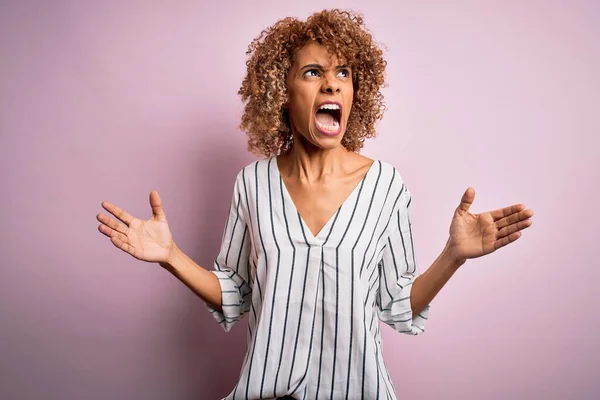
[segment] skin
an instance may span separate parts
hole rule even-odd
[[[343,148],[341,141],[351,109],[353,90],[351,79],[340,67],[343,63],[328,54],[325,48],[316,44],[310,44],[297,51],[295,61],[288,74],[289,101],[287,105],[290,117],[294,142],[290,152],[277,158],[278,166],[287,189],[307,226],[316,235],[366,173],[373,161]],[[533,212],[521,203],[477,214],[470,212],[475,196],[474,188],[467,188],[452,216],[448,239],[442,251],[433,264],[416,279],[411,290],[411,308],[415,315],[430,303],[451,277],[468,260],[490,254],[520,238],[521,231],[531,226]],[[102,207],[116,219],[102,213],[98,214],[99,231],[110,239],[114,246],[140,260],[159,264],[175,276],[206,302],[217,308],[221,309],[221,289],[216,276],[190,259],[174,242],[159,194],[155,191],[149,194],[152,217],[146,221],[136,218],[110,202],[102,202]],[[336,136],[323,135],[315,128],[315,108],[324,100],[336,100],[342,104],[342,132]],[[320,67],[305,67],[317,63]]]
[[[344,63],[331,56],[323,46],[311,43],[297,51],[295,61],[288,74],[287,84],[289,99],[287,106],[291,124],[294,143],[289,153],[278,157],[278,166],[285,185],[293,200],[296,207],[313,236],[317,235],[367,172],[373,161],[355,153],[349,152],[340,144],[346,128],[353,101],[353,87],[350,68],[344,67]],[[334,101],[341,104],[341,133],[336,136],[332,136],[321,133],[317,128],[315,115],[319,105],[327,101]]]
[[[304,150],[315,155],[319,153],[338,153],[341,148],[340,143],[348,121],[353,101],[353,94],[352,72],[350,67],[344,66],[344,62],[330,55],[324,46],[312,43],[298,50],[295,55],[295,61],[287,76],[288,101],[286,105],[291,122],[294,141],[293,151]],[[317,128],[315,114],[320,104],[327,101],[334,101],[340,103],[342,110],[342,133],[336,136],[329,136],[319,132]]]

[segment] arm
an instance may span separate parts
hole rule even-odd
[[[227,332],[239,320],[249,307],[249,296],[252,292],[251,287],[249,266],[250,244],[249,233],[242,210],[241,199],[241,184],[243,177],[240,172],[237,177],[219,253],[214,263],[214,270],[210,271],[197,264],[174,244],[166,263],[159,264],[177,278],[203,300],[210,311]]]
[[[169,257],[169,261],[165,263],[159,263],[163,268],[172,274],[188,287],[204,301],[215,309],[221,311],[222,295],[221,288],[217,276],[213,273],[200,266],[184,253],[175,245],[174,246],[171,257]]]
[[[214,263],[215,270],[209,271],[196,264],[175,245],[158,192],[154,191],[150,193],[150,203],[153,215],[150,219],[143,221],[110,202],[102,201],[102,207],[119,220],[121,224],[103,213],[97,214],[97,219],[101,224],[97,227],[101,233],[110,238],[113,245],[137,259],[148,262],[156,262],[175,276],[201,298],[222,327],[227,331],[236,323],[249,308],[252,289],[251,274],[249,262],[250,248],[250,238],[240,202],[242,173],[237,178],[232,201],[219,254]]]
[[[388,228],[389,232],[379,265],[380,275],[377,303],[379,307],[379,319],[400,333],[415,335],[424,332],[426,321],[429,316],[429,303],[423,304],[427,297],[418,294],[419,290],[417,287],[417,303],[415,308],[413,290],[419,275],[415,258],[410,218],[410,212],[411,196],[406,186],[402,185],[400,192],[397,206],[390,217]]]
[[[213,270],[209,270],[200,266],[173,244],[173,249],[166,262],[159,264],[176,277],[203,300],[209,311],[225,331],[229,331],[242,317],[250,308],[252,291],[252,279],[250,267],[250,256],[251,248],[250,231],[245,218],[241,200],[245,189],[243,182],[243,174],[239,173],[237,178],[219,252],[214,262]]]
[[[416,279],[413,285],[411,300],[411,308],[414,313],[419,312],[432,300],[458,269],[462,265],[469,259],[477,258],[491,253],[515,241],[521,237],[521,231],[531,226],[533,211],[527,208],[522,204],[516,204],[492,211],[479,214],[470,214],[469,210],[475,196],[474,189],[468,188],[463,195],[460,204],[455,211],[449,231],[450,235],[444,249],[428,270]]]
[[[251,307],[253,283],[251,265],[251,227],[247,225],[242,198],[246,197],[243,171],[238,174],[221,244],[220,250],[214,262],[214,269],[209,271],[194,269],[191,261],[181,261],[177,263],[182,267],[175,270],[184,276],[203,278],[206,282],[198,283],[191,287],[194,291],[198,290],[209,311],[225,331],[229,332],[233,327]],[[211,275],[204,277],[205,271]],[[189,264],[193,267],[186,268]]]
[[[414,316],[419,314],[434,298],[437,294],[464,262],[456,260],[451,252],[447,243],[442,252],[428,269],[416,278],[414,282],[411,294],[411,308]]]
[[[158,192],[154,191],[150,193],[150,203],[153,215],[150,219],[143,221],[133,216],[121,208],[110,202],[102,201],[102,207],[116,218],[120,223],[106,215],[101,213],[96,216],[101,223],[98,228],[101,233],[110,238],[113,245],[139,260],[157,263],[174,275],[191,289],[206,302],[220,309],[222,292],[217,277],[197,264],[181,251],[174,242]]]

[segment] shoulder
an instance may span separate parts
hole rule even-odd
[[[393,209],[397,210],[401,206],[408,208],[411,202],[411,194],[408,188],[405,180],[399,169],[392,164],[383,160],[375,159],[372,167],[378,170],[378,176],[381,183],[378,187],[378,189],[387,193],[386,198],[393,203]]]
[[[256,173],[269,168],[273,168],[274,166],[273,162],[276,158],[272,157],[271,158],[261,159],[252,162],[246,165],[237,172],[236,181],[239,182],[243,181],[243,180],[255,175]]]
[[[395,166],[388,162],[380,159],[374,159],[372,169],[377,169],[379,172],[382,178],[386,178],[390,183],[392,185],[392,189],[401,190],[402,187],[406,185],[403,177],[399,170]]]
[[[271,169],[276,168],[275,157],[270,157],[272,158],[260,159],[252,162],[246,165],[238,171],[235,180],[235,184],[236,190],[248,191],[256,182],[260,182],[267,177],[267,172]]]

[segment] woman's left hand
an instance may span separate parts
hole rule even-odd
[[[522,203],[478,214],[469,213],[469,209],[475,199],[475,192],[473,188],[468,188],[463,195],[461,202],[454,214],[449,231],[450,237],[448,243],[448,247],[452,254],[458,262],[463,262],[467,259],[477,258],[490,253],[518,239],[521,235],[521,231],[532,225],[533,210],[527,209]]]

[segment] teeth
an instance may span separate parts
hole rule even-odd
[[[334,120],[333,125],[330,126],[321,124],[319,121],[316,121],[318,126],[322,129],[328,131],[332,132],[336,132],[339,128],[339,122]]]
[[[339,105],[335,104],[325,104],[321,106],[320,105],[319,110],[324,109],[334,110],[338,110],[340,109]]]

